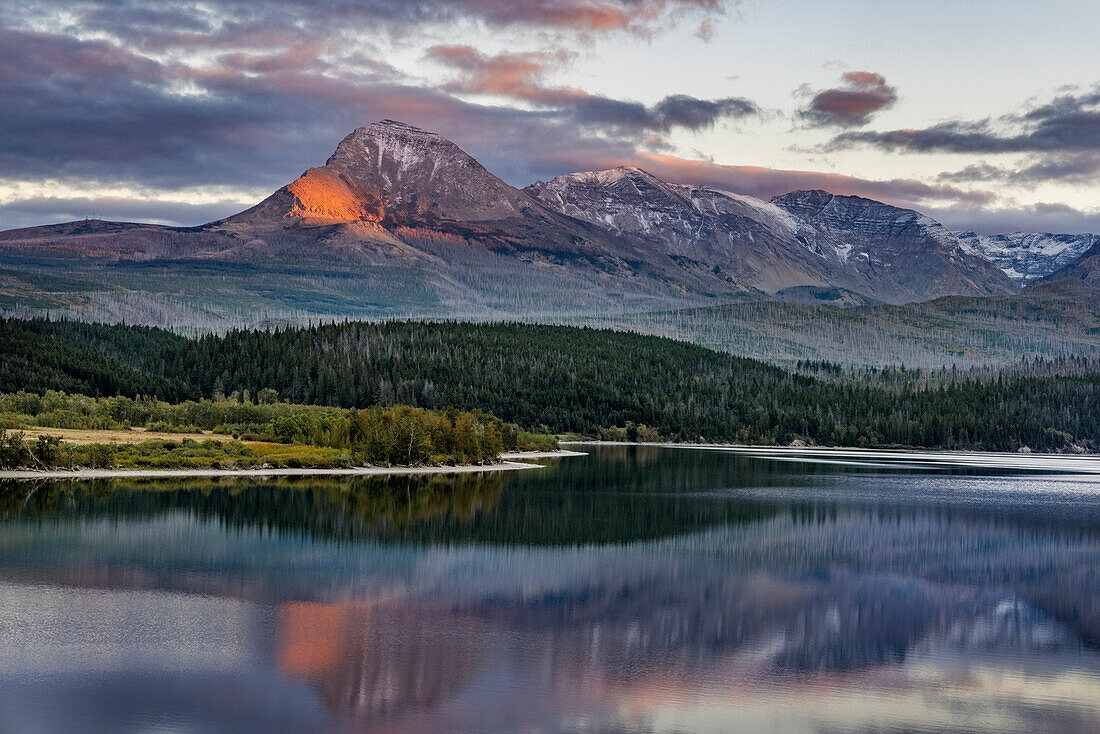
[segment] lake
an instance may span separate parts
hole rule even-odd
[[[1100,732],[1100,475],[896,464],[856,457],[837,463],[676,448],[600,446],[586,456],[548,460],[544,469],[469,475],[341,479],[177,480],[7,483],[0,486],[0,733],[107,732],[957,732]]]

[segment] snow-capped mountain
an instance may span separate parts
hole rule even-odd
[[[684,268],[706,271],[749,289],[772,293],[796,285],[849,284],[843,268],[807,248],[797,237],[810,228],[782,209],[764,201],[711,188],[672,184],[638,168],[623,167],[604,171],[572,173],[526,187],[525,191],[554,211],[591,223],[642,248],[668,253]]]
[[[293,275],[309,295],[286,294],[288,305],[320,302],[327,313],[358,313],[359,304],[369,304],[368,313],[483,314],[591,313],[665,309],[771,296],[801,301],[852,304],[872,302],[903,303],[944,295],[1014,294],[1020,288],[994,265],[925,215],[870,200],[818,191],[798,191],[767,201],[709,187],[669,183],[635,167],[570,174],[520,190],[499,179],[447,138],[403,123],[386,120],[357,129],[341,141],[324,165],[312,168],[250,209],[222,220],[191,228],[91,221],[0,232],[0,253],[57,262],[164,262],[169,270],[179,263],[205,263],[197,269],[209,274],[211,263],[233,263],[244,288],[276,293],[280,276]],[[172,294],[181,291],[176,277],[164,281]]]
[[[956,294],[979,295],[1013,293],[1017,287],[1000,271],[983,258],[961,249],[956,238],[933,220],[918,213],[857,197],[835,196],[823,191],[798,191],[767,201],[706,187],[671,184],[635,167],[571,174],[531,185],[525,190],[554,210],[605,228],[613,234],[652,245],[685,262],[701,262],[743,284],[770,294],[782,294],[793,289],[841,288],[873,301],[903,302]]]
[[[1074,261],[1100,240],[1100,235],[1088,234],[1012,233],[988,235],[979,235],[973,232],[954,232],[963,248],[991,261],[1022,286],[1050,274]]]

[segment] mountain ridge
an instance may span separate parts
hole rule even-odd
[[[668,182],[634,166],[573,173],[518,189],[501,180],[451,141],[436,133],[387,119],[349,132],[327,159],[243,212],[196,227],[181,228],[139,223],[76,222],[0,232],[0,260],[15,267],[71,268],[129,292],[162,299],[188,298],[186,269],[170,263],[241,265],[273,273],[261,285],[240,274],[243,293],[231,295],[248,308],[246,293],[262,290],[296,310],[331,315],[511,316],[535,314],[620,312],[685,307],[768,297],[847,303],[903,303],[950,295],[1007,295],[1021,288],[986,258],[962,245],[956,236],[923,214],[872,200],[814,191],[797,191],[766,201],[712,187]],[[287,292],[278,293],[280,272]]]

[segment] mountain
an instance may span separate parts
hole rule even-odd
[[[744,288],[773,293],[796,286],[854,285],[843,268],[807,248],[797,237],[808,227],[775,205],[754,198],[705,187],[670,184],[638,168],[622,167],[604,171],[573,173],[530,185],[524,190],[555,211],[602,227],[612,234],[669,255],[681,263],[700,266]]]
[[[856,196],[840,196],[817,190],[794,192],[773,198],[771,202],[809,226],[811,231],[801,233],[807,246],[825,258],[844,263],[853,278],[863,279],[883,301],[895,303],[929,299],[949,295],[1004,295],[1017,292],[1018,288],[1006,275],[984,258],[965,250],[955,236],[934,220],[920,213]]]
[[[984,257],[992,262],[1020,285],[1025,285],[1047,275],[1072,262],[1100,240],[1100,235],[1088,234],[1012,233],[988,235],[979,235],[973,232],[953,232],[964,249]]]
[[[1006,276],[984,258],[962,249],[957,239],[936,222],[916,212],[857,197],[835,196],[823,191],[800,191],[777,197],[769,202],[708,187],[671,184],[635,167],[570,174],[526,187],[528,193],[556,211],[600,226],[617,235],[667,253],[678,260],[705,263],[732,282],[791,300],[848,300],[852,302],[906,302],[956,294],[976,295],[1009,294],[1019,290]]]
[[[1086,251],[1080,255],[1077,259],[1036,282],[1032,289],[1046,287],[1052,284],[1062,284],[1071,283],[1075,285],[1081,285],[1100,290],[1100,240],[1098,240]]]
[[[813,191],[791,193],[769,202],[708,187],[671,184],[635,168],[572,174],[520,190],[504,182],[445,137],[398,122],[385,120],[358,128],[341,141],[330,158],[240,214],[193,228],[92,220],[0,232],[0,310],[23,315],[50,313],[208,328],[337,317],[399,316],[537,318],[567,314],[630,313],[772,297],[807,303],[900,303],[940,296],[1013,293],[1019,288],[990,262],[960,246],[956,238],[923,214],[868,200]]]
[[[191,229],[94,221],[0,232],[0,265],[20,266],[18,289],[36,291],[44,265],[81,277],[79,288],[98,295],[66,297],[53,305],[64,312],[81,299],[93,298],[98,317],[131,320],[139,310],[190,310],[197,326],[210,326],[205,313],[217,309],[216,319],[237,323],[241,311],[265,300],[262,310],[276,319],[302,320],[322,316],[424,315],[441,316],[482,316],[639,309],[690,305],[745,296],[747,289],[713,273],[709,266],[685,264],[660,251],[647,250],[585,222],[562,215],[496,177],[450,141],[439,135],[386,119],[355,130],[342,141],[324,165],[309,170],[255,206],[236,215]],[[121,293],[108,298],[93,289],[95,283],[116,286]],[[127,310],[108,311],[119,298],[130,300]]]

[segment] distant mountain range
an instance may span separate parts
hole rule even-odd
[[[797,191],[768,201],[707,187],[669,183],[635,167],[571,174],[519,189],[504,183],[447,138],[387,119],[352,131],[323,166],[311,169],[252,208],[222,220],[187,228],[92,220],[0,232],[0,309],[22,313],[83,311],[86,316],[156,322],[182,318],[197,327],[237,321],[256,323],[260,311],[275,320],[304,320],[345,315],[529,317],[650,311],[770,298],[847,305],[915,302],[946,296],[1006,296],[1037,279],[1071,277],[1094,285],[1097,236],[1088,235],[979,235],[950,232],[926,215],[871,200],[816,191]]]

